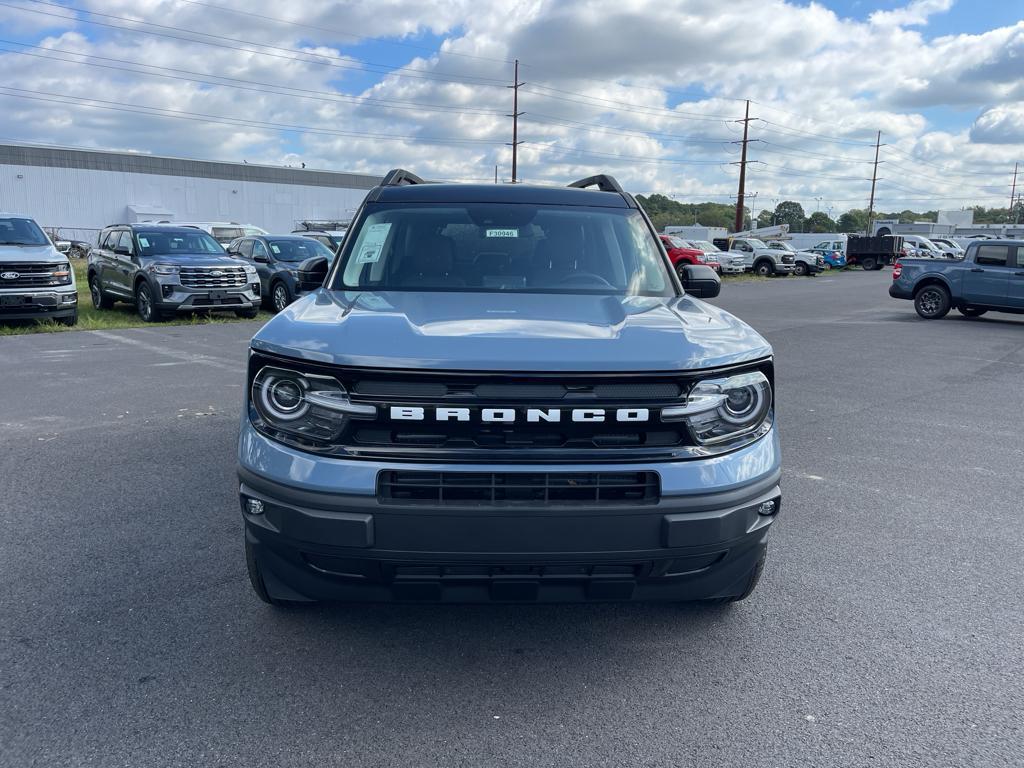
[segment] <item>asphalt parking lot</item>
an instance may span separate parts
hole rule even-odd
[[[887,298],[888,271],[728,284],[718,302],[760,329],[776,349],[785,500],[762,585],[749,601],[731,608],[653,605],[517,606],[333,606],[278,612],[257,601],[246,579],[235,490],[234,452],[247,343],[255,323],[0,337],[4,397],[0,398],[0,579],[0,764],[7,766],[612,765],[677,766],[1019,766],[1024,763],[1023,404],[1024,320],[1000,315],[921,322],[910,304]]]

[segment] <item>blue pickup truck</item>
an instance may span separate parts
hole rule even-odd
[[[1013,313],[1024,313],[1024,240],[989,240],[971,244],[962,260],[941,260],[922,258],[900,259],[894,267],[893,278],[888,294],[895,298],[912,300],[919,316],[925,319],[941,319],[953,308],[968,317],[977,317],[990,310]]]

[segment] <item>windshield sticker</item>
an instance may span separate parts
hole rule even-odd
[[[486,229],[486,238],[518,238],[518,229]]]
[[[144,248],[148,248],[149,246],[149,242],[147,238],[143,237],[139,237],[138,239],[141,247]]]
[[[356,262],[361,264],[378,262],[380,258],[391,227],[391,223],[384,223],[371,225],[367,228]]]
[[[270,247],[274,254],[276,255],[281,253],[281,250],[279,246],[275,244],[271,244]]]

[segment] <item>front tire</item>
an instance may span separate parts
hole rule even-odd
[[[768,277],[774,275],[774,269],[770,261],[765,260],[757,263],[754,268],[754,273],[761,277]]]
[[[794,267],[794,274],[801,277],[807,276],[809,274],[809,270],[806,264],[802,262],[797,262]]]
[[[98,310],[107,310],[113,307],[114,301],[104,293],[102,286],[97,275],[94,274],[89,277],[88,282],[91,300],[94,308]]]
[[[966,317],[970,318],[974,318],[982,316],[988,311],[987,309],[970,307],[957,307],[959,312]]]
[[[864,271],[873,271],[876,266],[876,260],[872,257],[866,257],[860,261],[860,265]]]
[[[288,286],[285,283],[278,281],[271,288],[271,302],[274,312],[281,312],[291,303],[292,299]],[[680,270],[677,266],[677,274]],[[682,279],[681,273],[679,278]]]
[[[933,284],[925,286],[917,292],[914,298],[915,309],[920,317],[927,320],[940,319],[948,313],[951,307],[951,299],[949,291],[942,285]]]
[[[73,314],[57,319],[58,324],[71,327],[76,325],[78,321],[78,314],[77,309]]]
[[[259,307],[253,307],[248,309],[240,310],[236,310],[235,314],[238,318],[247,319],[255,319],[258,315]]]
[[[147,282],[143,280],[139,282],[136,288],[135,297],[136,308],[139,316],[144,322],[151,323],[161,322],[162,318],[161,314],[156,305],[152,290]]]

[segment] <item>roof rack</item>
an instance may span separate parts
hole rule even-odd
[[[624,190],[614,177],[606,174],[599,174],[570,183],[567,187],[585,189],[596,185],[600,191],[607,192],[614,192],[623,196],[627,196]]]
[[[397,186],[423,184],[427,182],[416,175],[404,169],[398,168],[390,171],[386,174],[380,186]]]

